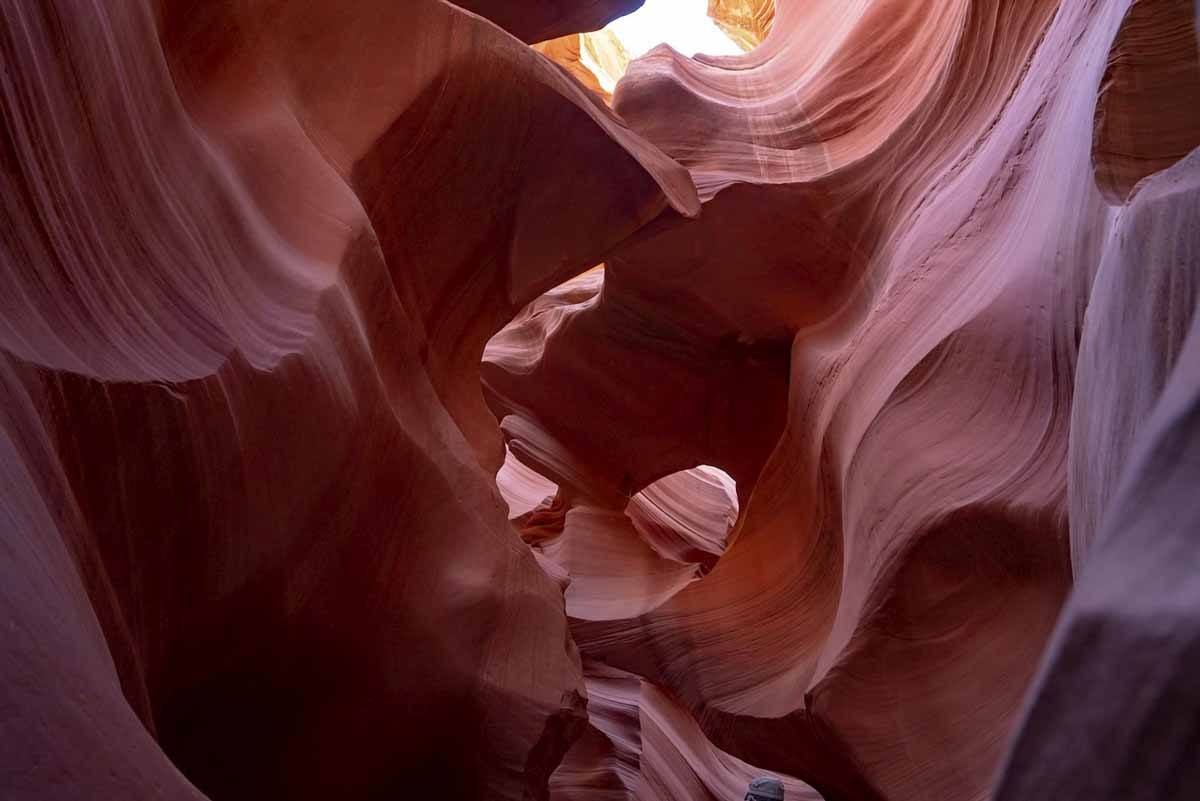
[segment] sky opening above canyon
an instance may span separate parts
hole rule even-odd
[[[631,58],[640,57],[658,44],[665,43],[684,55],[693,56],[699,53],[711,55],[738,55],[743,51],[707,16],[707,0],[647,0],[643,6],[633,13],[614,21],[607,26],[621,41]]]

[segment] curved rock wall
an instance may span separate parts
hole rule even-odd
[[[759,45],[742,56],[687,59],[663,47],[632,63],[608,105],[535,43],[598,28],[637,2],[255,2],[0,0],[0,622],[0,797],[7,799],[473,798],[671,801],[739,799],[753,775],[778,773],[795,800],[1188,799],[1200,793],[1197,485],[1200,259],[1196,16],[1191,3],[1123,0],[780,0],[766,35],[765,5],[717,3],[726,19],[754,18]]]

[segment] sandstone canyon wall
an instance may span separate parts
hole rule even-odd
[[[0,632],[0,799],[547,799],[581,801],[734,801],[758,774],[778,774],[792,799],[842,801],[1193,799],[1200,788],[1200,366],[1200,67],[1195,6],[1177,0],[712,0],[710,12],[750,50],[742,56],[686,58],[662,46],[632,63],[609,100],[587,72],[579,36],[638,6],[637,0],[342,1],[0,0]]]

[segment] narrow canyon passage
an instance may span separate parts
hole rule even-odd
[[[510,799],[553,801],[1074,801],[1182,801],[1200,796],[1200,364],[1200,11],[1188,0],[133,0],[0,0],[0,716],[0,799],[7,801]]]

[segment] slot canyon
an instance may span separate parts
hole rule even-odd
[[[1195,801],[1200,795],[1200,195],[1200,0],[706,0],[696,11],[723,54],[636,47],[619,32],[639,0],[0,0],[0,801],[742,801],[752,780],[774,778],[788,801]],[[648,0],[661,14],[682,14],[683,0]]]

